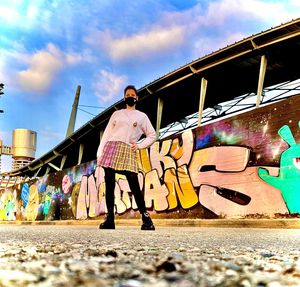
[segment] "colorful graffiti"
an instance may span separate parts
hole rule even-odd
[[[295,140],[289,127],[285,124],[278,132],[281,137],[290,147],[282,153],[281,156],[279,174],[278,176],[269,175],[268,170],[263,168],[259,168],[258,172],[260,177],[269,184],[274,187],[280,190],[290,213],[300,213],[300,145],[297,145]],[[300,121],[299,126],[300,128]]]
[[[233,217],[260,214],[268,215],[292,213],[300,213],[299,191],[300,187],[300,145],[294,140],[300,138],[299,133],[291,119],[281,117],[275,122],[276,112],[283,112],[288,106],[275,104],[262,108],[185,132],[172,138],[155,142],[150,148],[139,151],[139,182],[145,198],[146,206],[154,217],[174,216],[179,217]],[[94,218],[106,213],[104,173],[103,169],[96,166],[96,161],[88,163],[62,171],[4,190],[0,195],[0,220],[49,220]],[[127,218],[134,217],[137,207],[125,177],[117,174],[115,192],[115,213]],[[290,100],[286,105],[294,105]]]

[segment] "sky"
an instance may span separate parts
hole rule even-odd
[[[134,84],[138,89],[174,70],[190,62],[244,38],[300,17],[300,0],[143,0],[0,0],[0,82],[5,84],[4,95],[0,97],[0,109],[5,110],[0,115],[0,137],[5,145],[12,145],[12,131],[17,128],[25,128],[37,132],[37,143],[36,158],[40,157],[64,140],[77,86],[82,85],[75,129],[79,128],[106,108],[122,98],[124,86]],[[11,159],[7,156],[2,156],[2,172],[11,170]]]

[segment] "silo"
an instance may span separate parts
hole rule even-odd
[[[12,146],[13,168],[13,169],[17,169],[22,167],[28,164],[33,160],[35,159],[37,133],[31,130],[25,129],[13,129]]]

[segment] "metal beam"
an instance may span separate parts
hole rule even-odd
[[[191,66],[189,66],[189,67],[194,74],[195,72],[196,74],[197,70]]]
[[[153,93],[147,86],[146,89],[147,90],[149,94],[153,94]]]
[[[11,177],[9,176],[7,181],[6,184],[5,188],[7,188],[10,181]]]
[[[287,40],[291,38],[298,37],[300,35],[300,31],[296,32],[295,32],[280,38],[278,38],[274,40],[268,42],[264,44],[259,45],[258,48],[259,49],[263,47],[264,47],[275,44],[276,43],[281,42]]]
[[[159,136],[159,132],[161,124],[162,115],[163,107],[163,101],[161,97],[158,97],[157,111],[156,128],[156,133],[158,138]]]
[[[58,156],[62,156],[63,155],[58,152],[54,150],[53,151],[54,155]]]
[[[66,161],[67,157],[67,155],[64,155],[62,158],[60,168],[60,170],[62,170]]]
[[[35,174],[34,173],[34,178],[36,178],[42,167],[41,165]]]
[[[189,77],[194,75],[193,71],[192,73],[186,74],[188,75],[183,76],[180,78],[178,78],[178,79],[168,83],[154,91],[155,92],[161,91],[162,90],[177,83],[178,82],[179,82]]]
[[[258,108],[260,104],[263,88],[264,81],[266,70],[267,64],[267,60],[264,54],[263,56],[262,54],[261,59],[259,75],[257,91],[256,102],[256,108]]]
[[[255,43],[253,39],[250,40],[250,41],[254,49],[257,49],[258,47],[259,46]]]
[[[201,81],[200,96],[199,103],[199,107],[198,124],[198,128],[201,124],[201,123],[203,111],[205,99],[207,87],[207,80],[203,77],[202,77]]]
[[[13,187],[15,185],[17,181],[17,177],[12,178],[14,179]]]
[[[45,163],[39,163],[41,164],[36,165],[38,166],[32,167],[29,165],[28,164],[28,169],[31,171],[33,171],[37,169],[43,165]]]
[[[100,130],[100,135],[99,133],[100,139],[101,142],[104,132],[104,130]]]
[[[80,165],[81,164],[84,148],[84,144],[81,143],[79,147],[79,150],[78,161],[77,165]]]
[[[242,52],[238,54],[227,57],[202,67],[203,68],[196,69],[192,67],[192,65],[189,66],[192,73],[190,73],[179,78],[159,88],[152,92],[157,92],[162,90],[179,82],[187,78],[192,76],[196,73],[199,73],[216,66],[223,63],[234,59],[242,56],[248,53],[252,52],[252,49],[248,49],[248,50]],[[176,72],[178,72],[177,69]],[[171,72],[170,76],[172,74]]]
[[[255,108],[256,104],[256,93],[249,93],[244,95],[236,97],[232,100],[222,103],[222,113],[215,116],[215,110],[209,108],[204,110],[202,115],[201,124],[209,122],[213,119],[220,118],[236,113],[237,111],[240,112],[247,110],[251,108]],[[300,93],[300,83],[299,79],[292,81],[286,81],[288,82],[278,84],[278,85],[262,89],[265,93],[266,98],[262,97],[261,101],[265,104],[274,102],[280,99],[285,99],[293,96]],[[198,112],[187,117],[189,122],[189,124],[183,128],[179,128],[179,123],[172,123],[165,127],[160,130],[160,139],[164,139],[165,135],[171,136],[169,135],[180,132],[184,130],[197,127],[198,119]],[[294,91],[294,94],[291,94],[291,91]],[[249,98],[251,99],[249,103]]]
[[[50,162],[54,159],[57,158],[57,154],[56,156],[55,154],[49,158],[47,160],[46,159],[44,163],[46,163]]]
[[[50,170],[50,167],[47,167],[46,171],[44,175],[45,176],[47,176]]]
[[[50,162],[54,159],[59,156],[60,156],[62,155],[57,152],[53,150],[54,155],[52,156],[44,162],[45,161],[40,160],[40,162],[37,166],[33,167],[32,167],[29,165],[27,166],[30,171],[33,171],[41,167],[45,164],[49,163]]]
[[[253,41],[257,39],[257,37],[250,38],[249,40],[253,48],[254,49],[248,49],[240,53],[230,56],[229,56],[217,61],[202,67],[203,68],[195,69],[193,68],[191,64],[189,67],[193,73],[189,74],[188,74],[161,87],[154,91],[152,92],[157,92],[166,88],[182,80],[191,76],[196,73],[199,73],[205,70],[206,70],[223,63],[234,59],[242,56],[254,50],[257,50],[285,40],[296,37],[300,35],[300,32],[295,32],[284,37],[278,38],[274,40],[261,45],[258,45]],[[172,73],[168,73],[168,77],[174,74],[179,71],[177,70]],[[227,49],[222,49],[222,51],[214,53],[212,54],[217,54]],[[211,55],[207,55],[209,56],[203,58],[207,58]],[[181,70],[185,68],[185,66],[184,66]],[[152,83],[148,85],[151,86]],[[146,90],[148,87],[147,85]]]
[[[15,185],[20,184],[21,183],[21,179],[20,176],[16,176],[16,181]]]
[[[59,168],[55,165],[49,162],[48,165],[55,169],[55,170],[60,171],[60,168]]]

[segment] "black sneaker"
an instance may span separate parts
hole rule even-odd
[[[142,222],[141,230],[155,230],[155,227],[152,221],[148,212],[146,212],[142,214],[142,218],[143,224]]]
[[[105,221],[99,225],[99,229],[115,229],[114,217],[112,216],[107,216]]]

